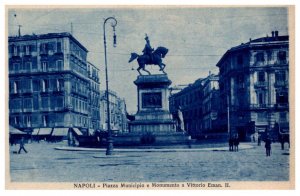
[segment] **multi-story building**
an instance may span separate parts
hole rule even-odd
[[[218,75],[213,74],[209,74],[209,76],[203,79],[201,78],[197,80],[193,83],[184,88],[180,91],[170,96],[169,101],[170,106],[170,110],[175,120],[177,117],[179,107],[182,112],[185,130],[194,138],[207,138],[209,135],[218,133],[223,131],[220,123],[219,122],[219,85],[218,81],[219,79]]]
[[[194,82],[194,83],[189,85],[185,88],[183,89],[179,92],[170,96],[169,99],[169,104],[170,112],[173,116],[175,120],[178,113],[178,109],[180,109],[182,113],[183,117],[184,127],[185,131],[189,134],[194,138],[198,137],[202,129],[202,109],[203,91],[202,93],[203,85],[203,79],[199,79]]]
[[[109,95],[110,123],[110,129],[116,132],[128,132],[128,124],[126,114],[126,107],[125,100],[118,97],[116,92],[109,90]],[[106,91],[100,91],[100,105],[101,111],[100,110],[101,117],[100,115],[101,123],[101,129],[103,130],[107,130],[107,121],[108,123],[107,116],[107,106],[106,95]]]
[[[221,129],[218,116],[220,102],[219,95],[219,76],[214,74],[210,74],[203,82],[203,86],[202,111],[202,119],[203,121],[202,132],[206,134],[220,132],[224,131]]]
[[[227,99],[229,104],[229,117],[230,133],[238,133],[240,138],[246,140],[254,131],[259,132],[264,132],[273,128],[276,122],[283,126],[288,126],[289,118],[289,98],[288,94],[289,84],[289,36],[280,36],[276,30],[272,35],[256,39],[232,48],[226,52],[217,64],[220,71],[219,76],[220,78],[219,85],[220,83],[221,115],[222,120],[227,119]]]
[[[9,55],[9,123],[15,127],[21,129],[31,129],[45,127],[49,128],[58,127],[74,127],[87,129],[90,128],[90,118],[94,119],[93,113],[89,114],[90,84],[90,78],[93,74],[89,75],[87,67],[87,56],[88,50],[77,40],[70,33],[51,33],[39,35],[28,35],[13,37],[9,37]]]
[[[90,94],[89,95],[89,106],[90,124],[90,129],[94,130],[99,130],[100,128],[100,85],[99,70],[96,66],[89,62],[87,64],[88,75],[90,80],[89,89]]]

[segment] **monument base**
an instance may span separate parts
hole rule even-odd
[[[151,111],[153,112],[145,111],[140,111],[142,112],[138,112],[135,116],[135,120],[129,123],[130,125],[130,132],[135,133],[159,132],[172,132],[172,133],[176,132],[176,131],[175,123],[170,113],[166,111]]]
[[[137,87],[138,97],[138,111],[135,116],[135,120],[129,123],[130,132],[135,133],[140,133],[142,134],[150,132],[176,132],[175,123],[169,111],[169,106],[168,102],[169,92],[168,88],[171,83],[166,74],[159,74],[155,75],[142,75],[138,76],[134,82]]]
[[[119,134],[115,136],[114,136],[113,140],[114,146],[121,146],[126,147],[135,146],[135,147],[139,146],[150,147],[148,146],[154,147],[161,146],[180,145],[184,145],[189,148],[190,141],[190,137],[186,134],[183,132],[151,132],[151,134],[147,133],[144,134],[140,133],[135,133]]]
[[[183,132],[176,132],[176,124],[172,117],[171,113],[169,111],[169,105],[168,100],[169,94],[169,90],[168,88],[171,83],[166,74],[159,74],[157,75],[143,75],[139,76],[134,82],[137,87],[138,97],[138,110],[135,116],[135,120],[130,122],[129,123],[129,127],[130,133],[123,135],[118,135],[115,139],[115,144],[118,145],[139,145],[137,146],[146,145],[161,146],[166,145],[179,144],[183,144],[185,145],[189,143],[189,136]]]

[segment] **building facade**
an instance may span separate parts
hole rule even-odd
[[[90,124],[90,129],[95,131],[100,129],[100,83],[99,70],[96,66],[89,62],[87,62],[87,66],[89,81],[90,81],[89,88],[89,104]]]
[[[213,133],[224,132],[223,131],[220,125],[218,116],[219,114],[220,99],[219,98],[219,79],[218,75],[212,74],[211,74],[203,81],[203,85],[202,112],[203,124],[201,132],[207,134]]]
[[[169,99],[170,110],[173,115],[175,120],[179,108],[181,109],[184,121],[184,126],[186,131],[194,138],[206,138],[210,135],[218,133],[223,131],[220,125],[219,120],[219,107],[220,103],[219,94],[219,85],[218,81],[219,79],[218,75],[213,74],[209,74],[209,76],[203,79],[201,78],[197,80],[192,84],[188,85],[188,86],[177,93],[171,95]]]
[[[94,74],[89,75],[88,70],[87,56],[88,50],[81,44],[70,33],[50,33],[39,35],[27,35],[15,37],[9,37],[8,42],[9,52],[8,56],[9,78],[9,124],[22,130],[27,129],[31,130],[35,128],[48,127],[48,128],[59,127],[74,127],[87,129],[91,127],[91,119],[95,118],[93,113],[90,113],[90,79]],[[97,125],[92,124],[95,129]],[[99,82],[99,78],[94,80]]]
[[[110,128],[115,132],[128,132],[128,123],[126,115],[127,111],[126,112],[126,107],[125,100],[117,96],[117,93],[111,90],[109,90],[109,95],[110,123]],[[100,109],[101,129],[103,130],[107,130],[107,121],[108,123],[107,116],[107,106],[106,95],[106,91],[102,90],[104,91],[100,91],[100,105],[101,111]]]
[[[220,113],[222,120],[227,119],[227,107],[229,104],[229,134],[237,133],[242,140],[248,140],[251,134],[255,132],[264,132],[267,130],[272,130],[277,122],[282,127],[288,127],[289,121],[289,98],[288,94],[289,86],[289,36],[279,36],[278,31],[274,31],[272,35],[256,39],[232,48],[226,52],[217,64],[220,71],[220,85],[221,113]],[[226,125],[228,125],[225,120]]]
[[[202,111],[203,91],[202,93],[203,85],[203,79],[198,79],[192,84],[188,85],[188,86],[177,93],[174,94],[169,97],[169,104],[170,112],[173,116],[175,120],[178,113],[178,109],[180,109],[182,113],[184,125],[184,130],[190,135],[194,138],[198,137],[199,136],[202,129],[203,124],[202,121]]]

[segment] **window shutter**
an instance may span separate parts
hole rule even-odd
[[[30,51],[32,52],[36,52],[36,45],[30,45]]]
[[[17,55],[21,54],[20,53],[20,46],[17,46]]]
[[[61,42],[57,42],[57,52],[61,52],[62,50],[61,46]]]

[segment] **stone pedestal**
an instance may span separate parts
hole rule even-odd
[[[169,92],[168,88],[171,83],[166,74],[160,74],[158,75],[144,75],[140,76],[133,82],[137,86],[138,106],[138,110],[135,116],[135,120],[130,123],[130,131],[133,133],[173,133],[176,131],[175,127],[175,123],[169,111],[169,104],[168,102]]]

